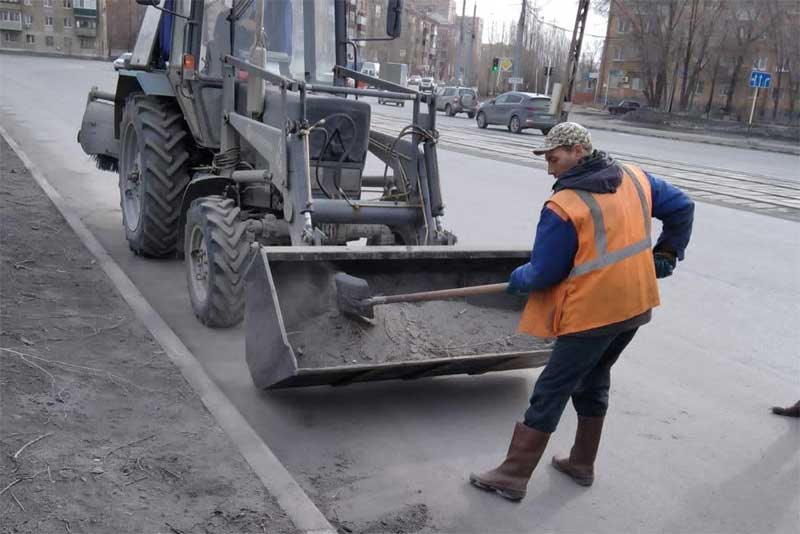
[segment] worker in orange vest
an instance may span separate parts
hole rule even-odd
[[[640,327],[650,321],[652,309],[660,304],[657,279],[671,275],[688,244],[693,224],[694,204],[681,190],[633,165],[616,163],[602,151],[594,150],[588,130],[579,124],[566,122],[553,127],[533,153],[546,156],[549,174],[556,178],[552,195],[541,212],[530,261],[512,272],[508,292],[528,296],[518,330],[534,336],[557,338],[548,362],[537,381],[523,421],[516,424],[506,458],[497,468],[469,476],[472,484],[512,500],[523,499],[530,478],[570,398],[578,416],[577,434],[569,456],[553,459],[552,465],[580,485],[590,486],[594,479],[594,466],[608,403],[611,368]],[[651,217],[661,219],[664,228],[654,247],[651,242]]]

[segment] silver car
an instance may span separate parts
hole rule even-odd
[[[422,77],[419,86],[419,92],[428,92],[432,93],[436,90],[436,85],[433,77]]]
[[[113,61],[113,66],[116,71],[127,68],[129,62],[133,54],[129,52],[125,52]]]
[[[495,98],[482,104],[477,111],[476,121],[479,128],[485,128],[490,125],[504,125],[513,133],[520,133],[525,129],[539,129],[544,135],[559,122],[557,117],[549,113],[550,103],[550,97],[541,94],[512,91],[502,94]]]
[[[478,107],[477,94],[473,88],[449,86],[437,89],[436,110],[443,111],[449,116],[454,116],[459,113],[467,113],[469,118],[474,118]]]

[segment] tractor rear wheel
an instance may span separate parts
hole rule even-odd
[[[218,196],[196,198],[187,212],[184,243],[186,274],[192,308],[198,319],[208,327],[231,327],[243,321],[245,300],[244,294],[245,278],[249,248],[245,221],[240,219],[240,210],[231,199]]]
[[[136,93],[130,96],[126,103],[121,124],[121,134],[119,168],[119,187],[126,238],[132,251],[137,254],[153,257],[163,257],[175,254],[178,240],[178,227],[182,195],[190,180],[189,163],[189,134],[179,108],[168,99]]]

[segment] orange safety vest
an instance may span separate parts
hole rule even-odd
[[[554,337],[589,330],[630,319],[660,304],[651,245],[651,224],[652,202],[649,180],[640,168],[621,164],[623,171],[622,183],[614,194],[595,194],[580,190],[565,189],[554,194],[547,203],[551,209],[572,222],[577,231],[578,247],[572,270],[566,279],[551,287],[530,294],[519,324],[519,331],[539,337]]]

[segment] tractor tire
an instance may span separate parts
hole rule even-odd
[[[508,128],[511,133],[518,134],[522,132],[520,120],[516,115],[511,117],[509,123]]]
[[[476,120],[479,128],[483,129],[487,128],[488,124],[488,122],[485,116],[485,112],[478,112]]]
[[[186,274],[192,308],[197,318],[206,326],[222,328],[234,326],[243,320],[245,306],[245,272],[247,268],[250,249],[246,231],[247,225],[240,218],[240,210],[231,199],[218,196],[196,198],[187,212],[184,243]]]
[[[179,108],[167,99],[136,93],[127,98],[121,123],[119,170],[120,203],[123,215],[123,223],[129,247],[135,254],[151,257],[163,257],[175,255],[178,241],[179,219],[183,193],[190,180],[189,159],[190,136]]]

